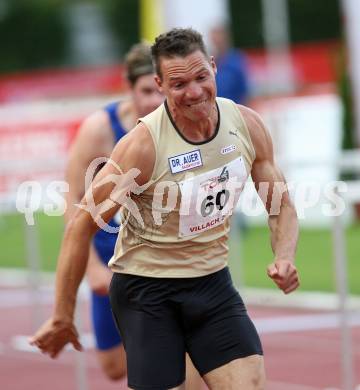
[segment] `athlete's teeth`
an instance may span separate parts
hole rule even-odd
[[[201,102],[189,105],[190,107],[202,105],[202,104],[206,102],[204,101]]]

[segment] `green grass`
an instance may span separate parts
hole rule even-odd
[[[301,288],[304,290],[335,291],[331,231],[324,229],[301,229],[296,262],[301,278]],[[264,227],[254,227],[249,229],[241,241],[236,237],[232,238],[230,244],[230,266],[235,281],[243,280],[247,286],[252,286],[270,288],[275,287],[266,274],[266,268],[273,258],[270,246],[268,229]],[[26,267],[25,255],[26,251],[24,223],[24,217],[20,215],[0,216],[0,267]],[[35,215],[42,270],[50,271],[54,270],[63,229],[62,217],[49,217],[43,214]],[[360,224],[348,228],[346,232],[350,291],[355,294],[360,294]]]
[[[298,269],[300,273],[301,285],[301,290],[328,291],[335,291],[335,282],[333,248],[332,238],[330,230],[322,229],[301,229],[297,252],[296,263]],[[266,276],[266,267],[273,260],[273,256],[270,245],[270,237],[267,228],[263,227],[257,227],[249,229],[242,241],[242,245],[238,240],[232,239],[230,249],[230,266],[234,279],[238,281],[243,280],[245,285],[268,288],[273,287],[273,282]],[[347,248],[350,291],[355,294],[360,294],[360,263],[359,259],[360,251],[360,223],[346,229],[346,242]],[[239,253],[243,255],[243,265],[239,268]],[[243,278],[241,278],[241,267],[243,268]]]
[[[17,214],[0,216],[0,245],[1,249],[0,256],[0,267],[21,268],[26,267],[27,263],[26,258],[26,246],[25,223],[24,216]],[[37,240],[39,244],[39,251],[41,264],[41,268],[46,271],[52,271],[55,269],[57,254],[59,250],[61,237],[63,230],[63,222],[62,217],[49,217],[44,214],[35,214],[35,224],[36,228],[33,232],[37,236]]]

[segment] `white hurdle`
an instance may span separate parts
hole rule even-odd
[[[32,307],[31,313],[32,329],[33,332],[37,330],[44,318],[42,311],[40,291],[41,283],[41,262],[39,250],[38,232],[36,224],[29,226],[24,218],[24,229],[26,253],[26,259],[28,270],[28,285],[30,292]]]

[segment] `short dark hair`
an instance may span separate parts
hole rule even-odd
[[[160,62],[161,57],[165,57],[170,58],[179,56],[184,57],[198,50],[199,50],[208,58],[208,54],[201,34],[192,28],[175,28],[160,35],[155,39],[155,43],[152,45],[151,50],[155,66],[156,73],[161,77]]]
[[[142,43],[140,43],[133,46],[132,47],[126,56],[125,61],[126,70],[128,79],[133,87],[139,77],[149,74],[154,73],[154,68],[152,60],[151,49],[149,45]]]

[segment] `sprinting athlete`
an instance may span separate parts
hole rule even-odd
[[[126,349],[129,387],[135,390],[184,389],[186,351],[210,389],[263,390],[265,386],[263,351],[258,334],[247,312],[243,301],[233,285],[227,266],[228,247],[227,243],[231,215],[247,178],[251,176],[269,214],[269,225],[274,259],[267,269],[267,274],[285,294],[290,293],[299,286],[298,272],[294,263],[298,234],[297,216],[288,194],[285,179],[275,163],[271,138],[259,115],[253,111],[228,99],[216,97],[216,62],[207,54],[201,34],[191,29],[174,29],[157,37],[151,50],[156,67],[156,82],[167,99],[159,108],[142,118],[135,128],[115,146],[109,162],[101,169],[67,226],[59,255],[54,313],[32,338],[30,343],[55,358],[68,342],[81,351],[81,346],[74,322],[74,314],[77,290],[86,270],[89,244],[94,233],[121,208],[123,222],[110,265],[114,273],[110,288],[111,306]],[[89,205],[89,195],[94,200],[94,208]]]

